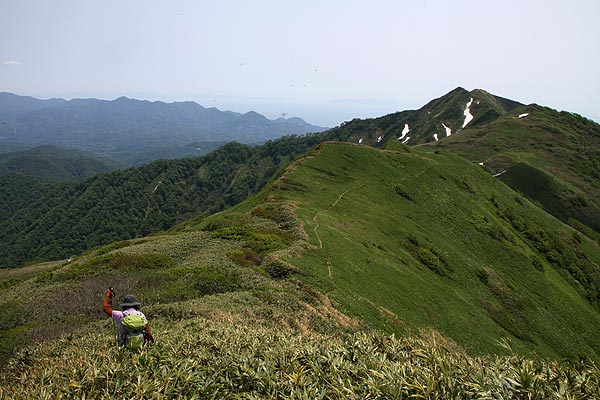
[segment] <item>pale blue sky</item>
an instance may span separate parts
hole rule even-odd
[[[39,97],[93,97],[110,99],[122,96],[153,100],[194,100],[201,104],[241,112],[255,110],[273,118],[281,115],[302,117],[310,122],[331,127],[351,118],[378,116],[394,111],[417,108],[459,86],[469,89],[479,88],[526,103],[534,102],[600,120],[600,4],[598,0],[473,1],[469,0],[358,1],[268,0],[241,1],[67,0],[0,0],[0,90]]]

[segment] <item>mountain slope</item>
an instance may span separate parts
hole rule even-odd
[[[82,180],[90,176],[120,168],[122,166],[114,161],[96,156],[90,153],[79,150],[66,150],[58,148],[54,146],[41,146],[26,151],[10,153],[0,154],[0,176],[12,173],[19,173],[41,177],[60,179]]]
[[[486,170],[539,204],[547,211],[562,221],[570,224],[593,237],[598,237],[600,228],[600,125],[575,114],[560,112],[533,104],[516,110],[488,124],[469,128],[432,146],[431,149],[448,149],[474,162],[481,163]]]
[[[40,109],[64,104],[67,100],[59,99],[54,99],[42,100],[27,96],[19,96],[15,94],[6,92],[0,92],[0,120],[3,124],[7,121],[17,119],[24,116],[33,111]]]
[[[30,106],[28,112],[13,112],[12,109],[27,110],[16,105],[25,102],[20,96],[6,95],[0,105],[5,107],[5,113],[0,108],[0,115],[8,116],[0,125],[0,145],[5,146],[25,145],[34,146],[49,144],[64,147],[77,148],[112,157],[120,161],[128,161],[122,153],[154,151],[162,147],[182,147],[194,142],[219,142],[236,141],[244,143],[259,143],[286,135],[322,131],[326,129],[309,124],[299,118],[269,120],[260,114],[252,112],[243,114],[203,107],[193,102],[179,102],[171,103],[142,101],[123,97],[110,101],[94,99],[76,99],[68,101],[39,101],[38,107]]]
[[[389,141],[397,141],[411,145],[422,145],[431,150],[448,149],[474,162],[483,163],[483,167],[516,190],[535,201],[547,211],[562,221],[568,223],[590,237],[600,240],[600,174],[600,125],[575,114],[557,111],[534,104],[526,106],[518,102],[496,96],[479,89],[468,92],[460,87],[430,102],[418,110],[400,112],[373,119],[354,120],[330,131],[332,138],[377,147],[385,146]]]
[[[363,120],[355,119],[331,130],[337,139],[355,143],[366,144],[378,147],[385,145],[388,141],[397,140],[410,145],[428,142],[433,142],[459,132],[466,127],[471,127],[487,124],[523,104],[489,94],[483,90],[477,89],[470,92],[459,87],[445,95],[428,103],[418,110],[411,110],[399,112],[376,118]]]
[[[285,260],[303,275],[302,279],[323,291],[345,312],[360,317],[371,325],[390,332],[403,333],[433,328],[473,352],[491,352],[503,337],[509,337],[520,352],[565,357],[587,356],[600,359],[600,336],[596,328],[600,322],[600,250],[598,246],[528,202],[479,168],[449,153],[430,154],[406,150],[386,151],[348,144],[323,144],[313,155],[302,158],[286,171],[263,196],[265,204],[245,203],[236,210],[252,211],[255,215],[277,215],[278,203],[292,202],[314,249]],[[210,218],[200,225],[213,229]]]

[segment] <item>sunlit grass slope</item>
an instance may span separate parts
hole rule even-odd
[[[475,353],[498,351],[498,341],[505,337],[513,339],[515,349],[524,353],[563,357],[588,356],[598,360],[600,353],[600,316],[597,302],[600,253],[596,245],[531,204],[477,166],[449,153],[430,154],[399,147],[403,151],[384,151],[348,144],[324,144],[312,155],[299,161],[275,182],[269,194],[272,198],[294,202],[314,249],[287,260],[304,274],[303,279],[323,291],[344,311],[388,332],[404,333],[433,328]]]
[[[500,174],[498,178],[538,203],[547,211],[562,221],[575,227],[593,238],[599,239],[600,223],[600,125],[579,115],[554,110],[534,104],[516,109],[488,124],[468,128],[439,142],[424,146],[432,150],[449,149],[474,162],[484,162],[483,168],[494,174]]]

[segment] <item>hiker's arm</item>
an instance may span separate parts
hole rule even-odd
[[[103,309],[104,307],[104,312],[110,316],[112,316],[112,312],[113,312],[112,308],[110,306],[111,294],[110,290],[107,290],[106,296],[104,302]]]
[[[150,328],[148,323],[147,322],[145,327],[146,331],[146,335],[145,333],[146,340],[150,342],[154,342],[154,338],[152,336],[150,332]]]

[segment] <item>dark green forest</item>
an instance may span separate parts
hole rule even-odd
[[[21,173],[33,176],[80,181],[97,174],[126,167],[124,165],[107,158],[100,157],[88,152],[74,149],[64,149],[49,145],[45,145],[23,151],[0,154],[0,176],[6,175],[12,173]]]
[[[0,178],[0,267],[14,267],[26,262],[65,258],[94,247],[115,241],[135,238],[166,229],[201,213],[212,214],[237,203],[255,193],[284,165],[324,139],[321,134],[302,136],[290,136],[255,147],[232,142],[203,157],[174,160],[159,160],[143,166],[96,175],[80,183],[46,179],[20,174],[10,174]]]

